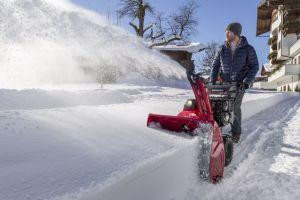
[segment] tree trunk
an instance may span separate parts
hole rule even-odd
[[[144,35],[144,27],[145,13],[145,9],[142,5],[139,10],[139,29],[138,36],[143,37]]]

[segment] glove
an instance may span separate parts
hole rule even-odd
[[[242,90],[245,90],[250,88],[250,85],[247,83],[245,83],[243,82],[240,87]]]

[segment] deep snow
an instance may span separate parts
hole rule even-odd
[[[0,0],[0,27],[1,31],[0,40],[0,170],[0,200],[30,200],[45,199],[68,200],[82,199],[87,200],[184,199],[299,199],[300,156],[299,127],[299,96],[265,91],[251,90],[246,94],[243,106],[243,121],[244,133],[241,144],[236,145],[233,163],[225,170],[225,178],[221,184],[215,185],[198,181],[196,159],[199,146],[198,139],[186,136],[172,135],[146,128],[146,121],[148,112],[170,114],[176,114],[182,107],[186,99],[192,97],[191,90],[154,86],[153,82],[176,86],[186,86],[185,73],[179,65],[154,50],[147,49],[141,41],[118,28],[108,25],[101,16],[74,5],[67,0]],[[108,69],[123,75],[119,77],[116,85],[106,85],[102,88],[95,84],[85,84],[93,82]],[[144,77],[149,74],[152,82]],[[139,82],[139,86],[127,84]],[[88,73],[82,69],[88,67]]]
[[[185,99],[192,97],[192,92],[188,90],[154,86],[112,85],[102,89],[87,85],[74,87],[68,86],[57,89],[12,90],[0,89],[1,99],[5,97],[6,105],[1,107],[0,119],[0,199],[88,199],[196,199],[200,194],[207,199],[219,198],[213,195],[214,187],[224,192],[224,199],[234,197],[232,190],[238,186],[246,170],[250,170],[249,174],[268,170],[263,163],[257,170],[251,171],[247,163],[255,163],[256,159],[260,159],[267,163],[272,163],[262,150],[266,140],[273,132],[280,137],[284,132],[276,126],[281,120],[287,123],[294,114],[296,109],[288,109],[292,105],[299,106],[298,99],[286,94],[253,90],[246,94],[244,105],[244,126],[245,130],[244,141],[237,146],[235,159],[232,165],[226,171],[224,183],[219,186],[199,183],[196,177],[197,171],[196,162],[198,143],[197,138],[183,137],[166,134],[145,127],[148,112],[175,114],[181,109]],[[251,192],[247,195],[252,189],[249,183],[240,186],[240,190],[246,190],[245,198],[253,196]],[[278,155],[278,164],[271,165],[273,171],[282,170],[280,160],[290,158]],[[253,109],[257,109],[257,104],[271,109],[254,116]],[[296,192],[295,187],[299,185],[297,177],[293,179],[294,185],[289,189]],[[260,182],[250,177],[248,181],[255,186]],[[271,174],[265,173],[266,177],[276,182],[276,178],[272,178]],[[293,162],[297,164],[299,157],[293,156]],[[264,137],[260,138],[265,129],[269,131]],[[281,141],[272,141],[275,145],[282,145]],[[279,146],[272,152],[275,156]],[[291,127],[297,131],[297,125],[292,126]],[[297,143],[292,145],[298,149]],[[284,103],[277,104],[284,99]],[[36,100],[30,105],[31,100]],[[272,195],[266,195],[266,199]],[[269,122],[274,122],[274,126]]]

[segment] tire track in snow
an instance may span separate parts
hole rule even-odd
[[[255,115],[249,119],[243,122],[243,134],[241,139],[241,143],[235,146],[233,161],[225,170],[225,179],[217,186],[210,184],[199,184],[192,188],[188,193],[185,199],[271,199],[300,199],[300,192],[297,192],[300,186],[300,176],[292,176],[282,173],[275,173],[270,170],[271,166],[275,162],[274,157],[281,152],[282,141],[285,130],[290,122],[294,118],[300,117],[295,113],[299,112],[300,98],[296,97],[287,100],[275,106]]]

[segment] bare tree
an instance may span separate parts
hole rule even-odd
[[[199,21],[197,17],[196,18],[197,11],[199,7],[198,3],[194,0],[190,0],[187,4],[182,6],[179,10],[179,14],[173,14],[169,23],[169,27],[173,35],[177,35],[181,37],[182,39],[189,38],[194,32],[195,34]]]
[[[162,12],[158,12],[156,16],[155,22],[151,28],[151,33],[146,36],[146,40],[150,39],[151,41],[152,42],[153,42],[159,39],[162,39],[163,37],[166,33],[164,29],[163,25],[166,19],[163,14]]]
[[[132,20],[129,24],[133,27],[135,31],[137,36],[144,37],[145,32],[150,29],[153,25],[150,25],[145,28],[145,18],[147,13],[153,14],[154,10],[152,6],[145,0],[120,0],[121,2],[121,8],[116,12],[118,12],[120,17],[124,17],[126,16],[130,18]],[[138,19],[138,25],[135,25],[132,21],[135,20],[136,19]]]
[[[200,65],[200,72],[204,74],[210,74],[212,66],[212,64],[214,60],[215,56],[218,51],[220,47],[220,44],[216,42],[212,41],[214,42],[209,42],[206,46],[205,50],[204,50],[199,58],[197,63],[201,64]]]
[[[165,45],[177,40],[181,40],[185,41],[185,40],[189,39],[190,36],[196,32],[199,21],[196,15],[197,15],[198,9],[199,9],[199,5],[196,0],[189,0],[187,3],[179,8],[179,11],[171,15],[164,22],[164,19],[159,16],[157,18],[158,22],[156,24],[159,22],[160,24],[157,34],[152,34],[160,37],[154,37],[155,40],[161,40],[160,42],[156,42],[151,46],[154,46]],[[164,28],[162,25],[163,23],[165,26]]]

